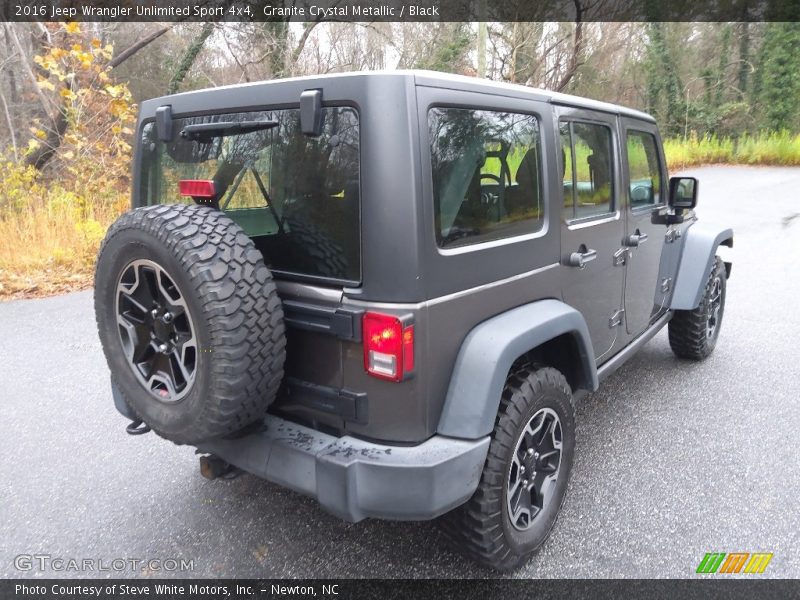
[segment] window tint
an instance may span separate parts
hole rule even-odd
[[[635,208],[653,205],[661,203],[660,195],[662,186],[660,164],[655,137],[649,133],[637,131],[629,131],[627,137],[627,155],[629,175],[629,183],[628,190],[631,207]]]
[[[192,202],[191,198],[181,198],[177,185],[181,179],[209,179],[214,181],[216,193],[215,203],[243,228],[262,252],[268,266],[277,271],[352,281],[360,280],[359,126],[356,110],[345,107],[325,107],[323,111],[323,133],[313,139],[301,133],[298,109],[211,115],[174,120],[175,139],[168,143],[158,141],[153,124],[147,124],[142,131],[142,171],[139,188],[145,204]],[[199,140],[182,137],[179,133],[188,125],[218,123],[267,121],[277,121],[276,127],[231,135],[215,134]]]
[[[580,219],[609,213],[612,209],[613,183],[613,157],[611,130],[607,126],[580,122],[561,122],[560,133],[564,163],[564,214],[567,219]]]
[[[455,247],[536,232],[543,227],[544,209],[542,194],[539,125],[535,116],[525,114],[450,108],[434,108],[429,111],[428,122],[431,148],[436,237],[440,248]]]

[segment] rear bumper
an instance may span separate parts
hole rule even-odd
[[[443,514],[468,500],[477,488],[488,450],[489,436],[473,441],[437,435],[416,446],[397,446],[372,443],[346,436],[339,438],[269,415],[260,430],[237,439],[209,441],[198,446],[201,451],[215,455],[227,462],[262,478],[315,498],[328,511],[343,519],[355,522],[368,517],[403,520],[428,520]],[[135,419],[116,388],[112,381],[112,389],[115,405],[119,412],[130,419]]]
[[[395,446],[372,443],[346,436],[338,438],[273,416],[268,416],[261,431],[234,440],[214,440],[197,446],[201,451],[213,454],[244,470],[275,483],[315,498],[326,510],[343,519],[356,522],[368,517],[404,520],[425,520],[437,517],[469,499],[477,487],[489,446],[489,437],[476,440],[463,440],[436,435],[418,446]]]

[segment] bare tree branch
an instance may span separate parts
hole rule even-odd
[[[115,56],[108,64],[108,68],[112,69],[116,67],[173,28],[175,24],[173,23],[157,30],[148,36],[140,40]]]

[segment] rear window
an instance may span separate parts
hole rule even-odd
[[[190,179],[213,180],[216,196],[213,201],[245,230],[263,253],[266,264],[274,271],[290,275],[319,277],[350,282],[360,282],[360,258],[359,125],[357,111],[348,107],[326,107],[323,111],[323,133],[318,137],[308,137],[301,132],[298,109],[234,113],[183,118],[173,120],[174,140],[166,144],[158,140],[154,123],[147,123],[142,130],[140,196],[146,205],[194,201],[180,196],[179,181]],[[242,132],[236,133],[224,123],[240,123]],[[219,124],[205,131],[193,126]]]
[[[427,115],[431,149],[436,238],[441,248],[455,247],[534,233],[542,229],[544,222],[544,212],[539,124],[535,116],[526,114],[456,108],[432,108]]]

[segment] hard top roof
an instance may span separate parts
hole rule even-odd
[[[278,86],[306,82],[310,85],[332,79],[352,79],[354,85],[361,78],[403,78],[411,80],[417,85],[525,98],[626,116],[651,122],[656,122],[651,115],[631,108],[581,97],[515,84],[432,71],[418,70],[396,70],[394,71],[363,71],[305,76],[254,82],[186,92],[180,94],[147,100],[141,104],[142,112],[153,112],[156,107],[176,99],[186,99],[208,93],[239,90],[256,92],[264,86]]]

